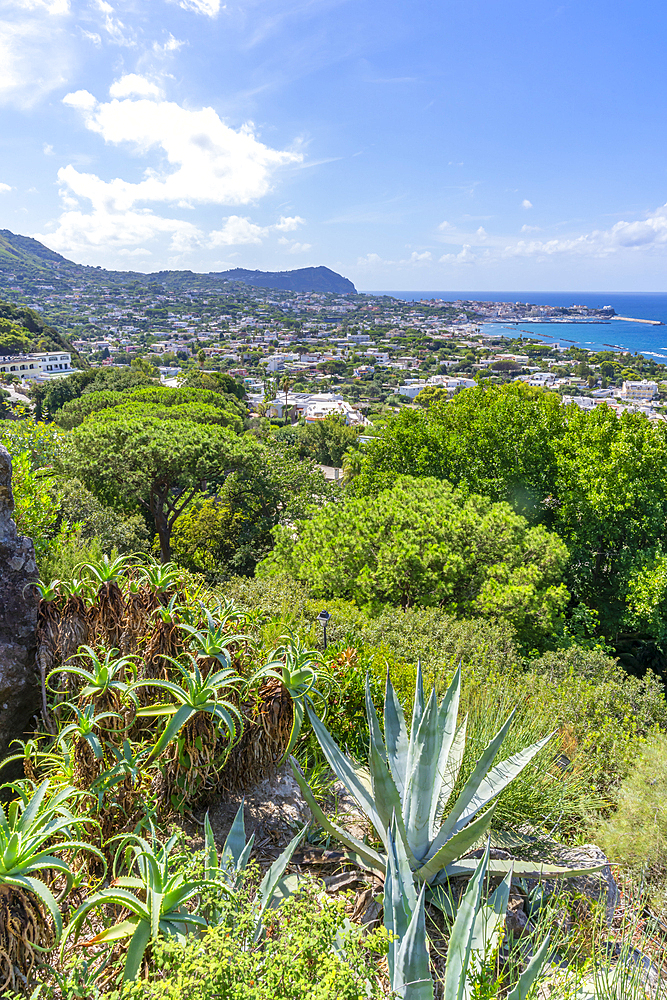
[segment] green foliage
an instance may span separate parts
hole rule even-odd
[[[260,573],[286,573],[310,583],[314,595],[350,597],[359,602],[380,602],[409,607],[415,604],[438,605],[463,616],[502,617],[511,622],[521,640],[529,649],[542,643],[556,628],[569,596],[562,580],[568,553],[560,539],[540,526],[532,528],[508,506],[473,495],[466,498],[438,480],[400,477],[391,490],[385,490],[373,498],[349,498],[342,505],[328,507],[299,525],[296,540],[294,526],[285,526],[278,534],[275,549],[259,569]]]
[[[441,386],[426,386],[420,390],[414,400],[417,405],[427,409],[435,403],[444,402],[449,398],[448,390]]]
[[[126,368],[107,368],[89,369],[45,383],[32,386],[30,392],[35,405],[35,415],[37,420],[53,420],[58,410],[68,402],[80,398],[83,394],[107,391],[120,392],[141,386],[152,385],[152,380],[146,375],[128,367]]]
[[[284,441],[297,449],[300,458],[311,458],[315,463],[337,467],[342,466],[343,457],[348,449],[358,446],[358,428],[347,426],[343,418],[333,415],[324,419],[309,423],[303,423],[278,429],[275,435],[277,440]]]
[[[33,467],[36,469],[51,465],[60,453],[66,438],[59,429],[31,418],[27,418],[19,421],[0,421],[0,443],[14,456],[26,451],[30,456]]]
[[[275,997],[284,1000],[380,1000],[384,995],[374,967],[374,959],[387,949],[386,933],[380,930],[363,937],[353,928],[340,931],[345,921],[345,898],[322,898],[319,886],[306,882],[299,890],[266,916],[266,937],[254,942],[254,914],[249,891],[231,906],[220,924],[207,930],[199,941],[192,939],[184,944],[173,941],[164,942],[155,949],[156,974],[148,980],[126,988],[121,1000],[177,1000],[190,994],[222,1000],[264,1000]],[[334,945],[341,936],[346,960],[339,957]]]
[[[667,737],[657,733],[642,749],[633,762],[632,769],[618,790],[615,811],[597,825],[594,836],[611,861],[623,863],[637,874],[644,872],[652,882],[663,878],[667,870]]]
[[[148,532],[144,518],[139,515],[125,515],[111,507],[106,507],[77,479],[57,481],[60,525],[68,525],[67,538],[77,537],[84,546],[96,540],[103,552],[110,552],[114,549],[121,553],[137,553],[148,549]],[[88,557],[82,557],[79,561],[84,562]],[[63,576],[73,575],[65,572]]]
[[[382,436],[366,447],[361,475],[354,481],[358,495],[373,495],[402,475],[428,476],[446,480],[497,501],[507,501],[531,520],[540,520],[540,503],[554,491],[554,441],[562,432],[566,419],[558,397],[515,383],[508,386],[467,389],[457,394],[451,402],[434,404],[425,412],[405,408],[389,421]]]
[[[308,516],[309,511],[332,497],[333,488],[309,461],[299,461],[294,451],[269,442],[266,447],[256,445],[243,465],[225,479],[216,492],[193,498],[176,526],[174,534],[174,556],[180,564],[191,570],[208,573],[219,579],[236,573],[251,574],[257,562],[265,556],[273,544],[272,532],[276,525]]]
[[[28,353],[31,349],[33,338],[28,331],[17,323],[5,318],[0,318],[0,355],[8,355]]]
[[[30,351],[58,351],[65,350],[77,356],[68,342],[52,327],[46,324],[36,312],[28,307],[16,306],[8,302],[0,302],[0,354],[22,353]]]
[[[201,411],[199,422],[221,423],[240,433],[243,428],[245,409],[235,396],[225,395],[208,390],[192,388],[179,389],[160,385],[151,385],[120,391],[107,390],[96,392],[87,392],[77,399],[65,404],[56,414],[56,422],[66,430],[78,426],[87,417],[94,413],[114,407],[127,407],[128,403],[156,407],[156,413],[164,417],[176,418],[177,414],[182,418],[185,414],[196,414]],[[168,413],[172,409],[177,412]]]
[[[15,505],[13,517],[19,532],[33,539],[38,560],[48,547],[55,532],[60,508],[58,492],[53,490],[51,481],[33,469],[29,454],[22,451],[12,459],[12,482]]]
[[[191,368],[179,378],[179,385],[183,387],[198,388],[236,397],[239,401],[245,399],[245,388],[231,376],[226,373],[211,371],[202,371],[196,368]]]
[[[222,483],[229,473],[251,459],[259,447],[254,441],[236,436],[227,428],[203,425],[190,420],[165,421],[138,407],[139,413],[110,410],[91,416],[71,432],[71,447],[65,465],[68,472],[79,479],[105,504],[117,504],[129,511],[143,508],[153,519],[160,542],[163,561],[169,561],[171,532],[176,521],[194,495],[217,481]]]

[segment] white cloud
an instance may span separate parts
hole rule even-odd
[[[523,233],[538,232],[540,231],[540,227],[523,224],[520,231]]]
[[[20,107],[30,107],[54,89],[65,84],[71,70],[74,57],[68,22],[70,11],[68,0],[2,0],[0,24],[0,103],[14,104]]]
[[[449,253],[441,256],[438,262],[442,264],[474,264],[477,259],[474,253],[469,245],[464,245],[458,254]]]
[[[156,84],[137,74],[126,74],[112,84],[109,91],[111,98],[122,98],[132,96],[161,98],[163,92]]]
[[[47,143],[44,143],[43,147],[43,151],[45,155],[53,155],[54,151],[54,149],[52,145]]]
[[[4,193],[8,192],[12,190],[11,186],[5,183],[0,183],[0,193]]]
[[[273,227],[277,230],[287,232],[296,230],[300,225],[304,225],[306,220],[298,216],[290,217],[281,216],[279,222]]]
[[[522,208],[527,209],[531,209],[533,206],[531,202],[527,199],[522,200]]]
[[[359,257],[357,260],[357,265],[364,267],[371,267],[383,265],[393,264],[393,261],[385,260],[379,255],[373,252],[367,254],[363,257]]]
[[[94,0],[97,10],[103,15],[102,20],[102,27],[106,32],[110,41],[115,44],[132,47],[135,43],[134,36],[128,34],[123,22],[115,16],[115,9],[105,0]]]
[[[454,227],[447,221],[446,220],[442,222],[438,225],[438,230],[442,231],[446,231]]]
[[[161,44],[156,41],[154,42],[152,47],[153,51],[156,55],[165,56],[180,49],[186,42],[177,39],[170,33],[166,42],[161,45]]]
[[[151,251],[145,248],[136,248],[132,250],[126,248],[121,249],[117,252],[121,256],[136,257],[149,256],[153,255]]]
[[[88,198],[102,197],[120,210],[145,201],[177,201],[183,199],[199,203],[246,204],[269,192],[274,172],[282,166],[302,161],[301,153],[271,149],[257,139],[250,123],[236,130],[223,122],[213,108],[190,110],[168,101],[131,100],[127,99],[100,103],[85,90],[65,96],[64,102],[82,112],[86,127],[102,136],[106,143],[129,143],[139,152],[159,151],[163,153],[170,167],[165,170],[145,169],[143,180],[133,183],[117,178],[106,183],[93,175],[79,174],[71,165],[60,171],[59,178],[76,193]]]
[[[221,8],[221,4],[220,0],[179,0],[179,6],[186,10],[190,10],[194,12],[212,17],[216,16],[219,12]]]
[[[301,243],[296,241],[292,241],[285,237],[280,237],[278,243],[286,247],[286,251],[289,253],[294,254],[306,252],[312,249],[312,244],[308,243]],[[272,227],[275,229],[280,229],[279,225]]]
[[[107,144],[127,144],[133,152],[151,159],[139,181],[127,181],[120,177],[109,180],[76,169],[72,163],[57,171],[65,210],[55,231],[45,237],[48,246],[63,251],[95,247],[140,244],[165,234],[171,234],[173,249],[188,249],[198,244],[213,246],[259,242],[270,230],[292,231],[305,222],[300,216],[283,217],[273,226],[259,226],[244,217],[233,215],[224,220],[223,227],[207,236],[192,223],[164,216],[146,205],[160,203],[191,209],[198,204],[240,205],[256,201],[271,189],[276,171],[303,159],[300,153],[274,149],[259,141],[249,124],[235,130],[223,122],[213,108],[191,110],[160,98],[159,90],[150,80],[135,74],[125,75],[111,86],[112,100],[102,104],[86,90],[69,93],[63,103],[81,113],[86,128],[100,135]],[[83,212],[81,201],[90,203],[90,210]],[[137,101],[123,95],[144,94]]]
[[[268,233],[268,228],[259,226],[251,222],[250,218],[233,215],[224,220],[222,229],[210,233],[209,246],[214,247],[225,245],[254,244],[261,244],[263,237]]]

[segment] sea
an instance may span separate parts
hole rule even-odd
[[[409,302],[430,299],[506,302],[559,306],[584,305],[596,309],[610,304],[618,315],[640,319],[661,321],[665,326],[656,326],[614,319],[602,322],[542,323],[523,322],[507,324],[499,322],[482,324],[485,335],[504,334],[509,337],[526,336],[565,346],[577,346],[599,351],[611,349],[627,351],[667,361],[667,293],[549,292],[393,291],[366,291],[366,294],[389,295]]]

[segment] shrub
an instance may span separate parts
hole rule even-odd
[[[362,941],[355,930],[343,933],[346,961],[341,960],[333,947],[345,918],[345,897],[321,898],[321,889],[314,883],[307,883],[265,918],[266,936],[255,944],[252,940],[253,921],[248,903],[243,904],[243,894],[231,905],[221,923],[205,932],[201,939],[180,943],[173,940],[158,944],[153,952],[156,972],[149,981],[133,984],[122,993],[122,1000],[180,1000],[184,997],[214,997],[218,1000],[265,1000],[279,997],[283,1000],[365,1000],[384,996],[373,962],[374,952],[386,951],[386,933],[381,931],[370,934]]]
[[[596,840],[611,860],[623,863],[633,869],[647,869],[652,877],[664,877],[667,872],[667,736],[659,734],[649,741],[643,748],[631,772],[618,789],[616,810],[609,818],[601,820],[595,831]]]

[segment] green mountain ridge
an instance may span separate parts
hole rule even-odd
[[[53,251],[35,239],[0,229],[0,290],[5,286],[10,276],[17,281],[49,279],[57,290],[64,279],[81,279],[97,281],[108,285],[121,284],[131,281],[147,285],[157,282],[174,289],[193,284],[199,287],[218,287],[220,283],[237,282],[252,286],[299,292],[324,292],[354,295],[356,288],[350,280],[324,266],[301,268],[289,271],[278,272],[238,269],[222,272],[194,272],[190,270],[146,272],[113,271],[98,267],[78,264]]]

